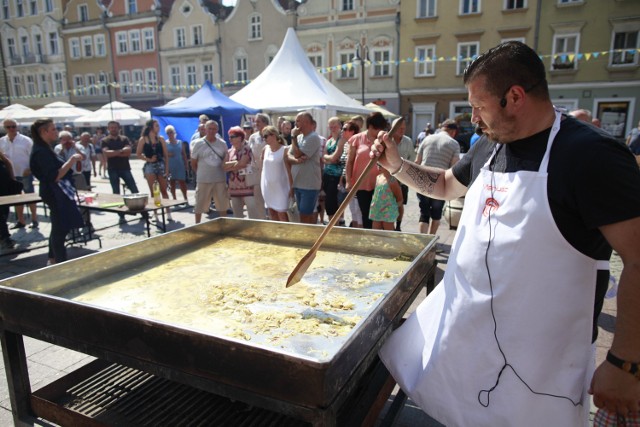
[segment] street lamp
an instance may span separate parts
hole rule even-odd
[[[360,62],[361,74],[361,94],[362,104],[365,105],[365,77],[364,66],[365,62],[370,62],[369,55],[369,50],[367,45],[361,42],[360,41],[356,47],[355,59]]]

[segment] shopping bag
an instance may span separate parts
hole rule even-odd
[[[300,216],[299,212],[295,198],[290,198],[289,201],[289,207],[287,211],[289,222],[300,222]]]

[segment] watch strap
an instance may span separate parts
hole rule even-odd
[[[629,362],[619,358],[609,351],[608,352],[606,357],[606,361],[626,372],[630,373],[640,381],[640,368],[639,363]]]

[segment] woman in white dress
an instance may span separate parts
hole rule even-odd
[[[270,219],[276,221],[288,221],[287,212],[289,204],[289,200],[292,195],[292,177],[289,164],[285,162],[287,148],[284,140],[274,126],[266,126],[262,131],[262,136],[266,144],[262,152],[262,164],[261,187],[267,209],[268,209]]]

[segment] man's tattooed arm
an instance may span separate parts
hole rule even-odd
[[[426,195],[432,195],[434,192],[436,184],[442,172],[426,171],[422,170],[413,164],[407,164],[406,174],[409,178],[409,182],[407,184],[415,188],[420,193]]]

